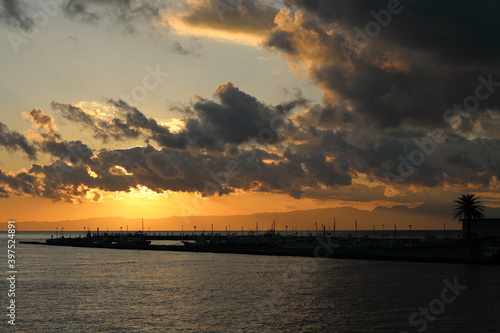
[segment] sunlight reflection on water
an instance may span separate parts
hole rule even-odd
[[[426,332],[497,332],[495,310],[500,308],[498,279],[500,268],[487,266],[345,260],[201,253],[191,253],[56,247],[23,244],[19,246],[18,305],[17,330],[39,332],[67,331],[80,332],[385,332],[418,331],[408,323],[408,317],[420,307],[426,307],[434,299],[440,297],[444,278],[452,281],[455,276],[469,288],[428,326]]]

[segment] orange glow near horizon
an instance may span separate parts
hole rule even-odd
[[[96,201],[85,199],[83,203],[75,204],[56,202],[46,199],[23,197],[14,197],[9,199],[9,205],[2,210],[1,221],[14,220],[18,222],[53,222],[66,221],[60,225],[66,225],[65,230],[81,230],[83,226],[72,227],[69,221],[101,218],[99,224],[92,222],[86,227],[94,228],[99,227],[118,230],[120,225],[112,218],[119,218],[157,220],[147,223],[151,231],[162,230],[180,230],[183,226],[188,229],[197,224],[199,231],[209,230],[211,222],[220,230],[224,229],[223,222],[214,221],[206,222],[212,216],[228,216],[247,215],[259,213],[278,213],[314,209],[349,207],[358,209],[362,211],[370,211],[377,207],[393,207],[398,203],[381,201],[364,202],[333,200],[322,200],[307,198],[295,199],[287,195],[256,192],[252,193],[242,192],[225,196],[216,196],[209,198],[203,198],[198,194],[180,192],[156,193],[146,188],[138,188],[128,193],[98,193],[102,196]],[[299,229],[309,229],[313,227],[315,218],[319,218],[318,223],[329,223],[332,217],[328,216],[311,216],[302,220],[290,221],[290,226]],[[234,221],[233,228],[238,230],[242,227],[247,230],[254,227],[254,222],[243,221]],[[160,221],[171,216],[179,217],[174,224],[166,225]],[[360,225],[365,225],[366,229],[370,229],[373,221],[364,220]],[[262,231],[267,228],[268,221],[262,221]],[[338,228],[342,230],[342,223],[346,223],[345,218],[343,222],[339,219]],[[344,226],[349,229],[350,222]],[[288,223],[280,220],[280,224]],[[189,220],[189,216],[196,217]],[[47,226],[40,229],[47,230]]]

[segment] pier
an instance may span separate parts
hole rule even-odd
[[[227,253],[257,255],[292,256],[345,259],[383,260],[400,261],[448,263],[485,264],[500,264],[500,258],[487,258],[483,256],[468,256],[464,240],[457,239],[424,239],[420,240],[408,238],[395,239],[362,237],[358,238],[351,237],[311,236],[284,236],[278,233],[267,233],[260,235],[248,235],[244,236],[226,235],[162,235],[128,234],[126,239],[116,234],[90,235],[86,237],[49,239],[45,242],[19,242],[24,244],[80,247],[131,250]],[[182,240],[184,244],[172,245],[151,244],[151,240]]]

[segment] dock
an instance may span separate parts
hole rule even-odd
[[[193,252],[228,253],[236,254],[257,255],[288,256],[343,259],[374,260],[414,262],[446,263],[455,264],[479,264],[496,265],[500,264],[500,259],[496,258],[488,258],[480,256],[468,256],[465,249],[457,248],[431,248],[433,247],[418,248],[332,248],[319,241],[315,247],[303,248],[288,248],[273,246],[255,246],[215,245],[207,244],[199,246],[195,245],[166,245],[114,244],[74,242],[51,243],[43,242],[21,242],[23,244],[57,246],[62,246],[127,250],[168,251]]]

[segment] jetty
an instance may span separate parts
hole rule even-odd
[[[329,235],[312,236],[284,235],[272,230],[260,235],[237,235],[203,234],[189,237],[183,236],[166,235],[155,239],[181,240],[178,236],[183,238],[181,243],[173,245],[152,244],[151,239],[159,236],[151,236],[140,232],[133,234],[112,233],[94,234],[87,233],[85,237],[68,238],[62,237],[48,239],[44,242],[19,242],[25,244],[97,248],[160,251],[202,252],[259,255],[290,256],[325,258],[377,260],[447,263],[488,264],[500,264],[500,256],[487,257],[483,256],[467,256],[466,243],[461,239],[445,239],[429,238],[420,239],[402,238],[394,239],[361,237],[357,238],[349,236],[343,237],[336,237]]]

